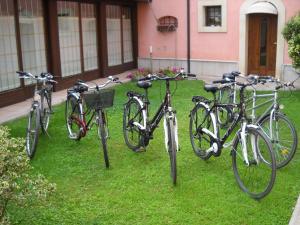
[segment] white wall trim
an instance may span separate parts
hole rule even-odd
[[[256,3],[261,2],[268,2],[274,5],[278,12],[277,36],[276,62],[276,67],[275,69],[276,77],[281,77],[282,73],[282,67],[284,60],[284,39],[281,33],[284,27],[285,23],[285,7],[282,0],[246,0],[242,5],[240,9],[240,30],[239,41],[240,39],[239,46],[239,69],[242,73],[246,74],[248,65],[247,66],[248,50],[247,48],[248,44],[248,16],[247,12],[250,6]]]
[[[227,0],[198,0],[198,32],[227,32]],[[222,19],[221,26],[205,26],[205,19],[206,15],[205,8],[207,6],[221,6],[221,14]]]

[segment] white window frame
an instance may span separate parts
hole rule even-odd
[[[198,32],[227,32],[227,0],[198,0]],[[206,12],[205,8],[209,6],[221,6],[221,26],[206,26],[205,24],[206,16]]]

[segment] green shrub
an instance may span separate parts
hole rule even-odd
[[[298,14],[290,19],[285,26],[283,31],[282,33],[284,37],[288,44],[288,53],[292,60],[294,68],[299,69],[300,69],[300,13],[298,13]]]
[[[26,153],[25,155],[24,139],[10,137],[9,130],[7,127],[0,126],[0,224],[9,224],[9,216],[7,210],[8,205],[12,204],[20,206],[25,206],[36,200],[45,200],[49,194],[55,191],[55,185],[48,182],[43,176],[39,174],[35,176],[30,175],[32,168],[30,165]]]

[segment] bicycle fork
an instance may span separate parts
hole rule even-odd
[[[246,133],[246,129],[248,126],[246,122],[243,122],[242,124],[242,128],[240,134],[241,138],[242,150],[243,157],[246,164],[248,166],[250,165],[249,158],[248,159],[247,143],[246,139],[248,134]],[[250,138],[251,145],[255,162],[258,164],[259,163],[257,153],[258,152],[256,140],[254,135],[251,135]]]
[[[165,146],[168,153],[168,144],[169,138],[167,124],[167,120],[173,123],[175,143],[176,145],[176,151],[179,151],[178,133],[177,119],[175,113],[173,112],[171,107],[169,107],[167,113],[165,113],[164,119],[164,123],[165,141]]]

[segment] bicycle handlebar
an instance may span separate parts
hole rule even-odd
[[[185,73],[181,71],[182,72],[178,73],[173,77],[168,76],[164,74],[159,73],[157,74],[149,74],[145,77],[139,79],[138,81],[143,81],[160,80],[174,80],[178,77],[181,76],[183,78],[191,77],[196,78],[197,76],[195,74]],[[158,75],[164,75],[164,77],[160,76]]]
[[[19,78],[24,79],[33,79],[39,81],[44,81],[49,82],[53,84],[59,83],[57,81],[53,80],[54,76],[50,73],[46,72],[43,72],[39,75],[41,76],[30,74],[32,73],[21,71],[16,71],[17,74],[19,74]]]
[[[117,77],[110,76],[106,78],[109,79],[104,83],[99,85],[97,84],[94,86],[93,87],[89,85],[84,81],[83,80],[79,80],[75,83],[78,85],[82,85],[88,88],[89,89],[94,89],[98,90],[107,86],[108,84],[113,83],[118,83],[122,84],[122,82],[118,80],[120,79]]]

